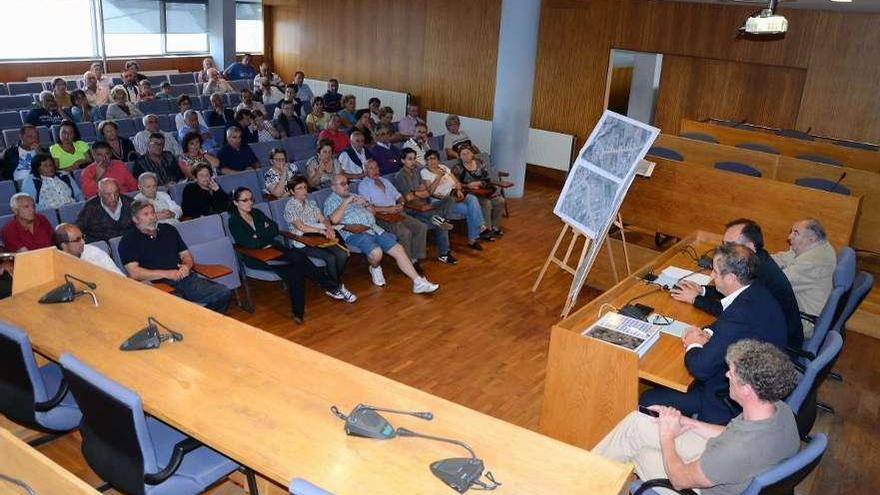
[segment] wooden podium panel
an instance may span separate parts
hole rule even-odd
[[[42,276],[15,280],[13,297],[0,301],[0,318],[26,330],[36,351],[54,360],[67,351],[107,376],[140,394],[146,411],[283,486],[296,476],[337,494],[368,493],[445,494],[449,489],[432,475],[428,466],[438,459],[467,456],[460,447],[418,438],[398,438],[387,442],[345,436],[342,422],[329,411],[334,404],[346,413],[359,403],[412,411],[432,411],[433,422],[402,415],[388,415],[394,425],[418,432],[462,440],[471,446],[503,485],[495,491],[500,494],[618,494],[631,474],[631,467],[477,412],[327,356],[134,281],[103,270],[51,248],[22,254],[16,258],[16,270],[38,271]],[[184,335],[182,343],[163,343],[160,349],[124,353],[117,348],[124,339],[146,325],[148,315]],[[98,308],[87,296],[68,304],[40,305],[36,299],[62,281],[65,272],[97,284]]]
[[[666,292],[644,282],[640,275],[650,272],[658,273],[668,266],[697,270],[693,260],[681,251],[689,245],[700,254],[720,244],[720,235],[703,232],[697,232],[679,242],[631,275],[554,326],[552,330],[539,431],[550,436],[584,448],[592,448],[626,415],[637,408],[639,379],[685,392],[692,379],[684,365],[684,350],[679,338],[664,333],[641,360],[634,352],[581,334],[590,325],[599,319],[600,312],[621,307],[634,297],[641,296],[637,302],[653,307],[657,313],[698,326],[709,324],[714,318],[688,304],[676,301]]]
[[[17,438],[7,430],[0,428],[0,473],[22,481],[29,485],[37,494],[90,495],[98,495],[98,491],[55,463],[44,455]],[[0,480],[0,494],[10,494],[27,493],[23,489],[4,480]]]

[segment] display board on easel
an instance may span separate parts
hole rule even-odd
[[[659,134],[659,129],[607,110],[606,109],[572,166],[553,212],[566,224],[535,284],[535,289],[551,261],[557,261],[556,251],[566,231],[570,229],[586,237],[584,248],[573,274],[574,278],[561,315],[567,316],[573,307],[601,247],[605,241],[642,159]]]

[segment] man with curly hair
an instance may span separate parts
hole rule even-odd
[[[729,346],[725,357],[730,396],[744,410],[725,427],[693,419],[670,407],[656,405],[648,407],[660,415],[656,418],[640,412],[631,412],[595,447],[594,452],[618,461],[634,463],[637,475],[643,480],[668,479],[669,485],[677,490],[699,488],[703,495],[741,494],[755,476],[796,453],[801,445],[793,412],[783,400],[794,388],[799,378],[794,366],[786,354],[773,344],[751,339],[743,339]],[[671,493],[658,487],[658,492]]]

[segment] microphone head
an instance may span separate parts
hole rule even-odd
[[[39,303],[45,304],[62,303],[72,302],[74,298],[74,288],[72,284],[68,282],[66,282],[47,293],[39,299]]]
[[[427,420],[432,420],[434,415],[430,412],[414,412],[413,415],[422,419]]]
[[[397,427],[396,432],[397,436],[406,436],[410,437],[415,436],[419,436],[414,432],[412,431],[402,427]]]

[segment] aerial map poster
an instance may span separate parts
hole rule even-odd
[[[606,110],[595,127],[572,167],[553,213],[594,240],[603,234],[622,202],[640,161],[645,155],[659,133],[658,129],[610,111]]]

